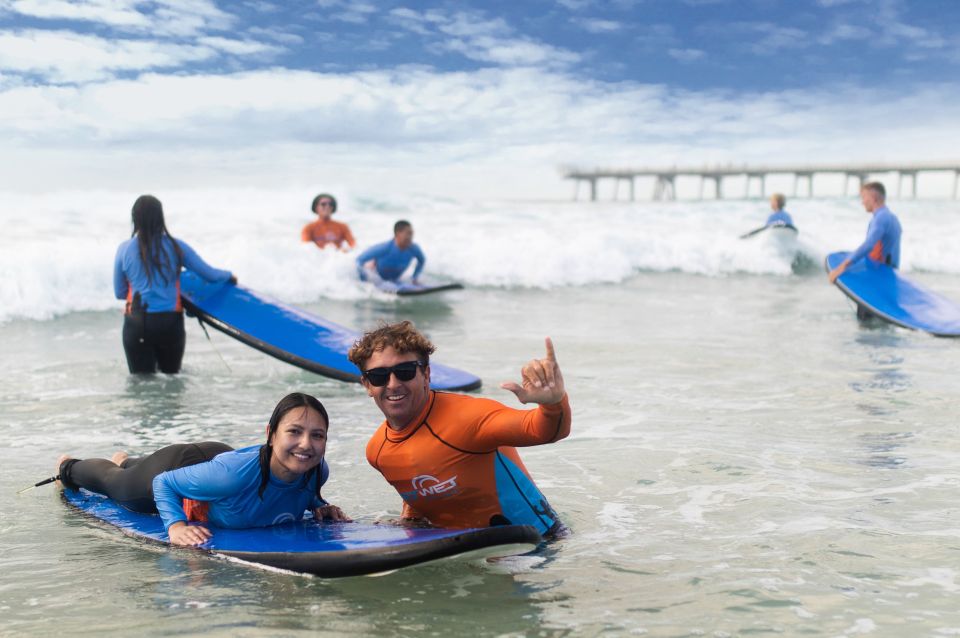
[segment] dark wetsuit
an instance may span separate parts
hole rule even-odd
[[[153,489],[153,479],[163,472],[193,465],[211,460],[216,456],[233,448],[221,442],[203,442],[192,444],[176,444],[161,449],[145,457],[127,459],[120,467],[106,459],[67,460],[61,465],[60,472],[61,480],[66,487],[76,489],[80,487],[108,496],[130,510],[143,513],[157,513]]]

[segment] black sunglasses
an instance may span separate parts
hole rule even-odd
[[[384,386],[388,383],[390,375],[394,374],[400,382],[406,382],[412,380],[416,375],[417,369],[427,365],[423,362],[418,360],[405,362],[389,367],[382,367],[366,370],[361,375],[372,385],[376,387],[380,387]]]

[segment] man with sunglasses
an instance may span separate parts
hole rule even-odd
[[[537,410],[516,410],[490,399],[431,391],[429,359],[435,346],[407,320],[368,332],[351,348],[348,357],[361,371],[361,381],[386,418],[366,445],[367,461],[391,483],[403,499],[403,518],[422,519],[441,527],[479,527],[508,524],[530,524],[546,536],[554,536],[565,529],[522,463],[515,447],[552,443],[566,437],[570,431],[570,407],[551,339],[546,338],[546,357],[529,361],[521,370],[521,385],[511,381],[500,386],[514,393],[522,403],[537,403]]]
[[[311,205],[311,210],[318,216],[317,220],[305,226],[302,231],[301,238],[303,242],[313,242],[320,248],[324,248],[331,243],[345,252],[357,244],[349,228],[346,224],[334,221],[330,218],[337,209],[337,200],[331,195],[322,192],[314,198]]]

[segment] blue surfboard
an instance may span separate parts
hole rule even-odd
[[[255,564],[328,578],[382,573],[443,558],[467,554],[488,557],[514,555],[531,551],[543,540],[532,526],[518,525],[465,529],[407,528],[388,524],[342,523],[322,522],[308,518],[302,521],[252,529],[225,529],[207,525],[213,535],[207,543],[196,548],[180,548]],[[172,546],[159,515],[136,513],[126,509],[107,497],[84,490],[63,489],[62,494],[66,503],[80,511],[135,538]]]
[[[960,306],[951,300],[907,279],[896,269],[865,258],[849,266],[837,280],[836,285],[849,297],[879,317],[893,324],[910,329],[924,331],[939,337],[960,337]],[[840,265],[849,253],[837,252],[827,256],[825,265],[828,272]]]
[[[186,310],[210,325],[248,345],[288,363],[318,374],[345,381],[360,382],[359,371],[347,357],[348,349],[360,338],[360,334],[310,313],[257,293],[243,286],[226,283],[208,283],[188,270],[181,275],[181,297]],[[472,390],[481,387],[481,379],[464,371],[431,362],[431,388],[439,390]]]

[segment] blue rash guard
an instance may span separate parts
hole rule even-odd
[[[183,508],[183,498],[209,502],[208,520],[211,525],[224,528],[240,528],[263,527],[301,519],[306,510],[327,504],[316,496],[316,475],[308,486],[302,478],[287,484],[271,474],[261,499],[258,494],[261,478],[259,459],[260,444],[218,455],[209,461],[161,473],[153,479],[154,500],[166,529],[176,522],[188,520]],[[329,475],[329,469],[324,459],[321,463],[320,486],[325,483]]]
[[[389,281],[395,281],[399,279],[414,258],[418,261],[413,274],[413,279],[417,278],[423,269],[425,262],[425,256],[417,244],[413,242],[407,249],[400,249],[392,239],[370,247],[357,257],[358,269],[361,279],[364,279],[363,267],[365,263],[374,260],[377,272],[382,279]]]
[[[176,266],[178,259],[172,241],[176,241],[183,255],[182,266],[194,272],[206,281],[215,282],[225,281],[231,278],[232,272],[214,268],[209,265],[186,243],[178,239],[174,240],[165,235],[162,239],[162,249],[168,261],[174,267],[165,273],[153,272],[152,281],[148,279],[139,248],[138,237],[133,237],[122,243],[116,254],[113,280],[115,294],[118,299],[131,298],[136,293],[140,293],[142,303],[148,312],[166,312],[180,310],[179,299],[179,270]]]
[[[899,220],[885,205],[872,212],[872,218],[868,226],[866,240],[848,256],[848,260],[852,264],[867,256],[876,261],[898,268],[900,260],[900,247],[902,230]]]
[[[780,209],[769,216],[766,222],[766,226],[775,225],[786,225],[795,226],[789,213],[782,209]]]

